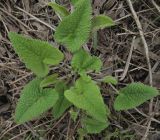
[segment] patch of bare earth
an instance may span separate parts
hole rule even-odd
[[[21,140],[25,139],[30,140],[50,140],[77,139],[77,135],[76,131],[80,126],[78,120],[75,124],[70,118],[68,113],[66,113],[58,120],[54,120],[50,112],[42,116],[42,118],[22,125],[16,125],[13,118],[16,104],[19,98],[20,92],[24,85],[34,77],[33,73],[26,68],[15,53],[8,39],[7,35],[9,31],[12,31],[27,35],[31,37],[49,41],[50,43],[54,44],[53,35],[55,28],[58,25],[59,19],[53,11],[46,4],[50,0],[0,0],[0,84],[0,140]],[[103,68],[99,74],[92,74],[93,78],[101,78],[105,75],[111,75],[115,76],[119,79],[119,83],[116,88],[122,87],[125,85],[134,81],[139,81],[147,84],[151,84],[160,89],[160,0],[93,0],[93,14],[105,14],[112,17],[116,23],[116,26],[98,31],[98,41],[94,45],[97,49],[93,49],[89,43],[86,47],[91,53],[101,57],[104,65]],[[149,101],[137,108],[132,110],[120,112],[115,112],[113,109],[113,103],[115,95],[112,87],[102,84],[101,89],[105,101],[108,105],[111,111],[110,126],[99,135],[90,135],[85,139],[90,140],[104,139],[109,140],[138,140],[143,139],[156,140],[160,140],[160,102],[159,97],[157,97],[151,101]],[[56,71],[62,76],[70,74],[69,63],[71,56],[71,54],[66,51],[64,47],[60,46],[60,48],[65,54],[66,58],[59,68],[53,68],[52,72]],[[58,0],[56,1],[70,9],[71,7],[67,0]],[[136,16],[138,16],[138,20],[137,22]]]

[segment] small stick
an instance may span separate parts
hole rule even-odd
[[[149,51],[147,43],[145,39],[144,34],[142,28],[142,26],[136,13],[133,7],[131,0],[127,0],[127,2],[131,11],[135,21],[139,30],[139,32],[142,42],[144,46],[146,57],[148,67],[149,71],[149,82],[152,87],[153,82],[152,81],[153,79],[152,74],[152,70],[150,62],[149,53]],[[142,139],[143,140],[145,140],[147,138],[148,134],[151,124],[152,120],[150,119],[148,123],[147,129]],[[150,102],[149,107],[149,112],[150,116],[152,115],[153,107],[153,98]]]
[[[27,77],[32,75],[34,73],[31,72],[29,73],[28,73],[16,80],[11,82],[10,84],[12,85],[26,78]]]
[[[16,6],[17,9],[23,12],[28,15],[42,24],[54,31],[55,31],[55,27],[53,27],[43,21],[36,17],[24,10],[19,7]]]
[[[20,20],[18,19],[14,16],[8,12],[1,8],[0,9],[1,11],[9,16],[13,19],[20,23],[21,24],[28,29],[30,29],[30,27],[29,27]]]
[[[38,140],[46,140],[44,138],[40,137],[40,135],[36,133],[34,129],[30,128],[27,124],[22,124],[36,137],[40,139]]]
[[[131,59],[134,46],[135,39],[135,35],[132,40],[132,42],[129,54],[127,59],[125,68],[123,73],[120,79],[121,82],[125,77],[127,74],[129,67]]]
[[[158,6],[154,0],[152,0],[152,3],[158,11],[160,14],[160,6]]]
[[[152,73],[150,61],[149,55],[149,51],[147,43],[145,39],[143,31],[142,26],[136,13],[133,7],[131,0],[127,0],[129,6],[134,18],[136,23],[139,30],[139,32],[142,42],[144,46],[146,56],[149,72],[149,79],[150,77],[149,81],[151,86],[152,86]]]

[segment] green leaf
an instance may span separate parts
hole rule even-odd
[[[73,56],[71,64],[73,69],[76,71],[80,72],[79,73],[90,70],[96,70],[94,71],[99,72],[101,68],[102,64],[101,60],[97,57],[95,56],[90,56],[88,53],[81,49],[82,50],[80,50],[73,55],[75,56]]]
[[[106,76],[103,78],[103,82],[106,83],[116,85],[118,82],[116,78],[112,76]]]
[[[81,1],[79,0],[70,0],[73,5],[76,5],[78,1]]]
[[[134,108],[142,104],[148,100],[158,95],[159,95],[159,93],[157,89],[143,84],[141,83],[132,83],[127,86],[128,87],[122,88],[119,92],[119,94],[115,101],[114,106],[115,109],[118,110],[125,110]]]
[[[75,52],[76,51],[85,43],[86,43],[88,38],[89,38],[91,23],[91,4],[90,0],[80,0],[80,2],[78,2],[78,4],[74,12],[68,16],[61,22],[57,28],[54,36],[56,41],[66,46],[71,52]]]
[[[70,14],[66,8],[54,2],[49,2],[48,5],[51,6],[54,11],[58,14],[59,14],[59,15],[62,19]]]
[[[15,119],[15,121],[19,124],[23,123],[30,120],[34,119],[49,109],[55,104],[58,99],[58,94],[55,90],[50,88],[46,89],[41,89],[40,87],[41,79],[35,79],[29,83],[25,86],[23,90],[20,98],[16,108]]]
[[[13,32],[9,32],[9,37],[14,48],[16,52],[25,64],[27,68],[31,69],[37,76],[42,77],[47,75],[49,71],[49,67],[48,64],[55,65],[59,64],[63,59],[63,54],[56,48],[44,41],[33,39],[29,38]]]
[[[65,92],[65,97],[72,103],[77,107],[86,111],[87,111],[87,114],[98,120],[102,122],[105,122],[106,120],[106,115],[107,115],[106,111],[106,107],[105,105],[99,89],[99,88],[94,81],[90,80],[91,81],[85,81],[84,78],[79,78],[76,82],[74,87],[71,87],[71,89],[66,91]]]
[[[76,120],[78,117],[79,112],[72,109],[72,110],[69,111],[71,118],[75,123],[76,121]]]
[[[62,116],[62,115],[65,111],[67,109],[71,106],[71,103],[65,98],[64,93],[64,92],[67,88],[67,87],[64,82],[58,82],[55,86],[56,91],[58,92],[59,98],[56,103],[53,107],[52,113],[55,119],[57,119]]]
[[[84,129],[80,128],[77,130],[78,134],[78,140],[84,140],[85,136],[87,136],[87,131]]]
[[[82,119],[82,124],[84,125],[84,129],[88,131],[86,132],[91,134],[95,133],[93,134],[98,133],[99,133],[107,127],[108,127],[109,123],[108,121],[104,122],[101,122],[91,118],[85,117],[87,118]]]
[[[86,74],[88,73],[83,72],[85,73],[80,73],[81,78],[85,81],[87,82],[91,82],[92,80],[92,78],[88,75]]]
[[[51,75],[50,75],[46,77],[41,81],[40,86],[42,88],[46,87],[52,84],[55,84],[57,82],[58,74],[53,74]]]
[[[115,24],[113,20],[109,17],[104,15],[99,15],[94,17],[93,16],[92,23],[92,31],[97,31],[95,30],[103,29],[107,27],[114,26]]]

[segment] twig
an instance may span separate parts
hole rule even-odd
[[[135,39],[135,35],[132,40],[132,42],[129,54],[127,59],[125,68],[123,73],[120,79],[121,82],[125,77],[128,71],[131,59],[134,46]]]
[[[1,140],[4,136],[5,135],[10,131],[14,129],[19,126],[21,125],[16,125],[11,128],[7,129],[5,129],[1,134],[0,132],[1,136],[0,134],[0,138]],[[28,130],[26,130],[23,132],[17,135],[16,135],[10,139],[9,140],[17,139],[18,137],[22,135],[28,133],[26,132],[30,132],[30,130],[26,129]],[[39,128],[39,127],[49,123],[53,121],[53,120],[53,119],[46,122],[40,124],[34,127],[34,129]],[[3,134],[3,132],[4,132],[4,133]]]
[[[157,61],[152,68],[152,72],[153,74],[159,65],[160,63],[160,61]],[[145,80],[145,82],[147,82],[149,78],[149,76],[147,76]]]
[[[1,132],[3,133],[0,133],[1,134],[0,137],[1,140],[4,136],[5,135],[10,131],[14,129],[19,126],[19,125],[20,124],[16,125],[10,128],[6,129],[3,131]]]
[[[136,108],[135,109],[136,111],[143,116],[147,118],[151,117],[147,115],[142,112]],[[159,124],[160,124],[160,121],[159,121],[156,119],[152,117],[151,120]]]
[[[11,82],[10,85],[11,83],[11,85],[16,83],[26,78],[27,77],[32,75],[34,73],[31,72],[29,73],[28,73],[16,80]]]
[[[70,135],[69,137],[70,133],[70,129],[71,123],[71,118],[69,118],[68,128],[67,129],[67,133],[66,140],[70,140]]]
[[[146,58],[149,71],[149,82],[152,87],[152,82],[153,84],[152,79],[153,79],[152,76],[152,70],[150,62],[149,53],[147,42],[146,42],[142,28],[142,26],[136,13],[133,7],[131,0],[127,0],[127,2],[131,11],[135,21],[139,30],[139,32],[142,42],[144,46]],[[152,120],[150,119],[148,123],[147,129],[142,139],[143,140],[145,140],[147,138],[151,123]],[[149,107],[149,113],[150,117],[152,115],[153,105],[153,98],[150,102]]]
[[[20,20],[18,19],[14,16],[8,12],[1,8],[0,9],[1,11],[9,16],[21,24],[28,29],[31,29],[29,27]]]
[[[142,28],[142,26],[136,13],[133,7],[131,0],[127,0],[129,6],[134,18],[136,23],[139,30],[140,35],[142,42],[144,46],[146,56],[149,72],[149,79],[150,77],[149,81],[151,86],[152,86],[152,73],[150,61],[149,54],[148,46],[146,41],[144,35]]]
[[[119,94],[119,92],[113,85],[109,83],[109,86],[117,93],[115,94]]]
[[[158,6],[154,0],[152,0],[152,3],[158,11],[160,14],[160,7]]]
[[[38,140],[47,140],[41,137],[40,136],[40,135],[36,133],[34,129],[30,128],[27,124],[22,124],[36,137],[40,139]]]
[[[142,140],[146,140],[148,135],[148,133],[150,129],[152,120],[151,119],[150,117],[146,130],[146,131],[143,137],[142,136]]]
[[[52,128],[49,128],[48,132],[46,132],[45,136],[47,136],[59,123],[65,118],[68,113],[67,112],[57,121],[56,121]]]
[[[26,72],[15,68],[10,66],[8,66],[5,64],[0,63],[0,67],[3,67],[7,69],[11,69],[12,70],[20,73],[24,73],[25,75]]]
[[[53,27],[43,21],[36,17],[24,10],[19,7],[16,6],[17,9],[23,12],[28,15],[42,24],[54,31],[55,31],[55,27]]]
[[[116,23],[118,23],[118,22],[127,18],[133,15],[131,14],[127,14],[129,15],[126,15],[120,18],[115,20]],[[138,14],[150,11],[156,9],[154,8],[151,8],[147,9],[137,12],[137,14]]]

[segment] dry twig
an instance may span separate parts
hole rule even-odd
[[[135,36],[134,36],[132,40],[132,42],[129,54],[127,59],[125,68],[123,73],[120,79],[120,81],[124,79],[128,71],[131,59],[134,46]]]
[[[149,53],[149,51],[147,43],[145,39],[143,31],[142,26],[136,13],[133,7],[131,0],[127,0],[127,2],[133,15],[135,21],[139,30],[139,32],[142,42],[144,46],[145,52],[146,57],[149,71],[149,82],[152,87],[152,70],[150,62]],[[152,120],[150,118],[148,124],[147,129],[142,139],[142,140],[146,140],[146,138],[147,138],[151,123]],[[153,100],[151,100],[150,103],[149,108],[149,112],[150,116],[152,115],[153,105]]]
[[[136,23],[139,30],[139,32],[142,42],[144,46],[146,56],[149,72],[149,79],[150,77],[149,81],[151,86],[152,86],[152,69],[151,71],[152,68],[151,67],[149,55],[149,51],[147,43],[145,39],[143,31],[142,26],[136,13],[133,7],[131,0],[127,0],[129,6],[134,18]]]
[[[55,27],[53,27],[43,21],[36,17],[24,10],[19,7],[16,6],[17,9],[23,12],[37,21],[42,24],[54,31],[55,31]]]
[[[160,8],[156,3],[154,0],[152,0],[152,2],[155,7],[160,14]]]

